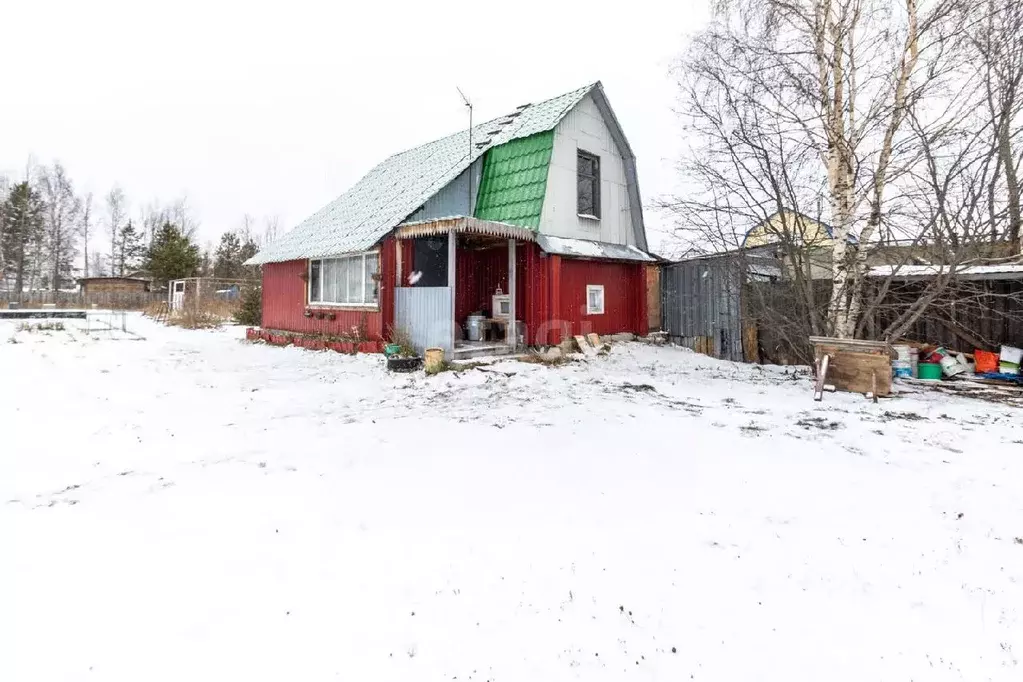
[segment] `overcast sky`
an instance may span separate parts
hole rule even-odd
[[[500,116],[520,104],[542,100],[600,79],[636,153],[645,205],[677,184],[673,168],[681,142],[674,113],[675,88],[668,71],[687,34],[699,28],[708,17],[704,0],[611,3],[516,0],[512,2],[276,2],[212,0],[164,2],[97,0],[9,2],[0,13],[5,67],[0,98],[0,172],[20,179],[29,155],[38,163],[63,162],[80,188],[101,195],[117,182],[126,192],[134,214],[144,203],[187,195],[201,222],[200,240],[204,242],[240,225],[242,214],[277,215],[286,230],[340,194],[386,156],[464,128],[467,122],[456,85],[474,100],[478,120]],[[653,248],[666,221],[649,209],[645,212]]]

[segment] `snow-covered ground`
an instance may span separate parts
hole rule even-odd
[[[815,405],[806,375],[721,362],[676,349],[619,344],[608,357],[553,368],[509,361],[455,375],[387,375],[380,358],[244,344],[241,329],[185,332],[132,317],[128,326],[145,340],[43,331],[7,344],[16,324],[0,321],[0,680],[685,680],[1023,680],[1023,410],[922,392],[872,404],[859,396],[831,394]]]

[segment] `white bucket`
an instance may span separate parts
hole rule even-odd
[[[894,377],[910,378],[913,376],[912,355],[911,356],[912,347],[907,345],[897,345],[893,347],[898,357],[892,363]]]
[[[1010,374],[1020,374],[1020,365],[1023,364],[1023,349],[1015,347],[1002,345],[1000,352],[999,372]]]
[[[944,374],[949,377],[955,376],[966,371],[967,368],[952,356],[947,355],[943,356],[940,363]]]

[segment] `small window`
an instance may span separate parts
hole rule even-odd
[[[604,314],[604,285],[587,285],[586,289],[587,315],[591,315]]]
[[[185,284],[182,280],[174,283],[174,289],[175,293],[180,293],[184,292]]]
[[[579,215],[584,217],[598,219],[600,218],[600,160],[598,156],[579,150],[577,154],[577,210]]]
[[[319,302],[321,289],[320,282],[321,262],[318,260],[313,260],[310,264],[309,293],[309,298],[310,302]]]

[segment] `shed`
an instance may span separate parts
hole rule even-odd
[[[151,284],[150,280],[142,277],[120,276],[106,276],[102,277],[92,277],[82,278],[78,280],[83,295],[102,294],[142,293],[150,291]]]
[[[740,259],[731,254],[723,254],[668,263],[662,267],[662,326],[671,341],[702,353],[729,360],[742,361],[743,357],[740,301],[742,280]]]

